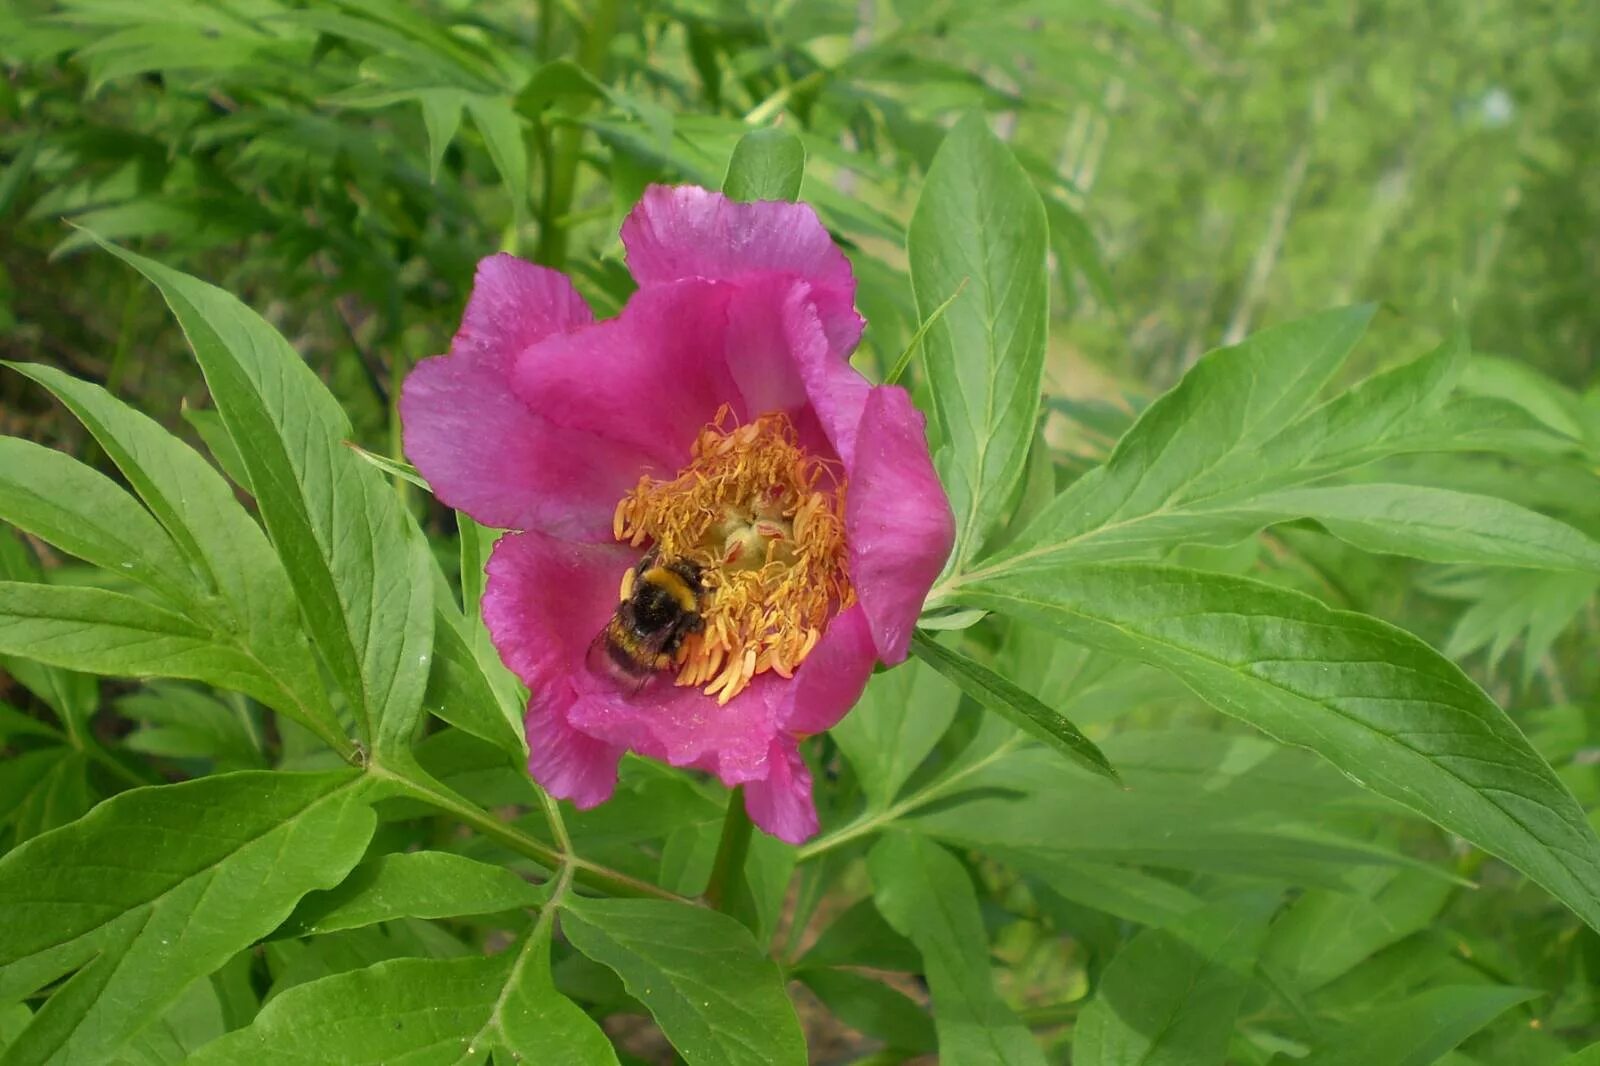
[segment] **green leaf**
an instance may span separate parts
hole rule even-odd
[[[155,422],[98,387],[45,366],[13,363],[13,368],[49,390],[82,422],[121,471],[219,602],[193,613],[210,628],[218,643],[227,643],[257,662],[260,674],[270,679],[274,690],[251,694],[307,727],[342,754],[351,748],[328,700],[322,674],[303,631],[293,586],[262,530],[238,502],[226,481],[198,454]]]
[[[435,626],[435,643],[430,675],[423,702],[426,708],[441,719],[502,749],[520,761],[526,760],[527,750],[520,725],[496,693],[475,653],[466,640],[442,613]]]
[[[417,91],[414,96],[420,106],[428,142],[429,181],[437,185],[439,169],[446,151],[459,130],[466,94],[457,89],[435,88]]]
[[[829,732],[852,766],[873,810],[885,809],[942,736],[954,718],[959,701],[959,691],[934,670],[918,661],[908,661],[897,668],[873,675],[859,704]]]
[[[191,1066],[266,1066],[334,1062],[349,1066],[369,1066],[484,1063],[493,1048],[506,1047],[523,1062],[545,1066],[583,1066],[617,1062],[609,1042],[594,1021],[553,989],[548,976],[548,925],[539,924],[527,949],[490,958],[433,959],[403,958],[297,985],[272,998],[250,1025],[208,1045],[188,1061]]]
[[[0,927],[0,1001],[28,994],[76,968],[79,972],[57,989],[1,1063],[103,1062],[133,1034],[156,1019],[185,989],[278,925],[305,892],[337,884],[361,856],[375,824],[358,772],[318,774],[247,772],[122,793],[73,824],[24,844],[0,860],[0,906],[9,918]]]
[[[1153,548],[1202,539],[1213,522],[1188,514],[1191,508],[1248,498],[1281,482],[1272,478],[1284,469],[1295,472],[1289,480],[1309,480],[1314,460],[1347,450],[1353,437],[1366,446],[1383,423],[1369,408],[1335,400],[1298,422],[1300,414],[1341,365],[1370,320],[1371,308],[1359,307],[1325,313],[1257,333],[1238,346],[1214,351],[1200,360],[1175,388],[1152,403],[1118,443],[1107,462],[1079,479],[1047,506],[985,570],[1045,567],[1069,559],[1078,563],[1147,553]],[[1223,533],[1224,541],[1240,536],[1235,523]]]
[[[104,475],[60,452],[20,439],[0,436],[0,517],[67,553],[143,584],[179,607],[196,599],[196,581],[169,536],[132,496]]]
[[[96,679],[88,675],[55,668],[28,659],[0,654],[0,665],[25,687],[36,695],[54,711],[71,737],[81,737],[87,732],[90,719],[99,705],[99,687]],[[9,529],[0,526],[0,579],[22,582],[42,582],[43,575],[26,547]]]
[[[421,851],[386,855],[360,865],[336,888],[307,896],[279,931],[279,936],[300,936],[326,933],[404,918],[439,918],[492,913],[541,905],[549,893],[544,887],[532,885],[508,869],[445,852]]]
[[[1273,894],[1259,893],[1210,905],[1186,915],[1176,927],[1143,931],[1120,950],[1106,969],[1094,998],[1081,1014],[1073,1032],[1072,1059],[1075,1066],[1140,1066],[1157,1061],[1165,1066],[1209,1066],[1224,1061],[1238,1010],[1250,985],[1252,970],[1278,899]]]
[[[1513,865],[1552,892],[1590,925],[1600,929],[1600,843],[1574,798],[1504,713],[1458,668],[1415,637],[1370,617],[1330,609],[1312,598],[1247,579],[1143,564],[1108,564],[996,577],[964,587],[957,599],[1040,625],[1076,642],[1172,671],[1204,700],[1285,742],[1312,749],[1364,786],[1410,808]]]
[[[147,754],[176,759],[201,758],[211,760],[218,771],[266,768],[258,729],[243,707],[232,707],[211,695],[186,686],[156,684],[119,700],[116,707],[121,714],[141,723],[142,728],[124,739],[124,747]]]
[[[723,193],[735,201],[796,201],[799,197],[805,164],[805,150],[799,138],[785,130],[773,127],[754,130],[740,138],[733,151],[722,186]]]
[[[748,929],[726,915],[693,906],[655,900],[580,900],[572,900],[563,912],[562,929],[578,951],[616,972],[632,995],[648,1008],[667,1037],[690,1066],[802,1066],[807,1061],[805,1040],[776,965],[762,955]]]
[[[921,953],[930,991],[941,1059],[946,1062],[1043,1065],[1045,1059],[1034,1038],[999,997],[991,981],[988,944],[977,896],[967,873],[953,856],[931,840],[894,830],[875,844],[867,859],[877,909],[894,929],[912,941]]]
[[[184,401],[180,409],[181,416],[195,431],[216,463],[227,476],[246,493],[252,493],[247,474],[237,447],[229,436],[220,416],[214,409],[193,407]]]
[[[1425,486],[1370,483],[1286,490],[1262,497],[1253,506],[1289,518],[1313,518],[1335,536],[1363,550],[1407,556],[1440,563],[1481,564],[1600,573],[1600,544],[1564,523],[1502,499]]]
[[[431,560],[419,532],[404,517],[397,497],[381,475],[344,446],[352,430],[340,405],[282,337],[260,317],[226,292],[109,243],[103,247],[136,268],[159,288],[183,328],[204,373],[214,401],[245,463],[260,511],[297,594],[310,633],[362,729],[380,753],[408,744],[420,707],[432,643]]]
[[[1023,471],[1038,415],[1048,322],[1047,221],[1040,198],[1020,165],[989,130],[983,115],[974,113],[963,118],[947,136],[931,166],[912,219],[907,242],[911,276],[920,317],[926,322],[964,283],[967,291],[940,316],[923,341],[936,423],[950,451],[939,455],[940,472],[957,519],[957,544],[949,568],[958,573],[980,553],[985,539],[1001,516]]]
[[[882,1040],[891,1048],[920,1054],[934,1051],[936,1046],[934,1026],[929,1014],[902,993],[882,982],[853,971],[836,969],[810,969],[799,974],[800,980],[847,1026]]]
[[[1429,1066],[1509,1008],[1541,994],[1537,991],[1512,987],[1472,985],[1431,988],[1399,1002],[1382,1006],[1335,1032],[1300,1062],[1306,1066]]]
[[[87,777],[87,758],[80,752],[66,746],[51,746],[14,755],[0,762],[0,823],[12,827],[12,844],[20,843],[79,818],[96,802]]]
[[[912,641],[912,652],[986,708],[995,712],[1079,765],[1115,782],[1121,780],[1101,751],[1068,720],[994,671],[916,631]]]
[[[493,97],[474,94],[465,97],[465,106],[483,138],[493,164],[505,183],[512,205],[514,218],[520,220],[526,215],[528,200],[528,161],[522,126],[509,98]]]

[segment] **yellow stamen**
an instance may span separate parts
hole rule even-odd
[[[614,538],[637,547],[649,543],[665,558],[686,558],[700,565],[706,592],[702,631],[687,638],[675,660],[678,685],[699,686],[725,704],[767,670],[787,679],[815,646],[830,615],[855,602],[844,538],[844,483],[832,465],[803,451],[788,416],[770,413],[744,425],[733,424],[726,407],[695,441],[690,462],[672,481],[645,478],[618,504],[614,518]],[[623,598],[631,591],[630,577],[623,577]]]

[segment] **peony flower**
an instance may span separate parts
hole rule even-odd
[[[862,331],[850,266],[809,206],[785,203],[737,203],[697,187],[649,188],[621,229],[629,267],[640,287],[617,318],[597,322],[565,276],[503,254],[484,259],[450,353],[420,363],[405,383],[401,403],[405,450],[442,501],[490,527],[506,528],[488,563],[483,615],[500,656],[531,690],[525,721],[531,774],[549,792],[587,809],[610,798],[624,750],[711,773],[730,786],[743,785],[747,811],[761,829],[794,844],[813,836],[819,825],[798,740],[834,726],[857,700],[876,662],[902,662],[924,597],[953,545],[953,517],[930,460],[923,419],[900,387],[873,386],[847,363]],[[649,558],[700,577],[699,623],[636,681],[608,660],[603,633]]]

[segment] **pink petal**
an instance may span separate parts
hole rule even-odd
[[[687,460],[689,446],[703,426],[714,419],[721,405],[739,398],[722,357],[722,344],[727,332],[728,305],[738,290],[713,282],[690,280],[637,292],[619,316],[575,332],[551,337],[521,353],[513,371],[513,387],[529,408],[555,425],[599,435],[624,444],[649,457],[649,469],[659,476],[673,477]],[[642,463],[634,475],[646,472]]]
[[[833,350],[848,354],[859,340],[863,322],[853,309],[855,283],[849,263],[809,205],[783,202],[738,203],[696,186],[650,186],[624,223],[621,232],[630,270],[642,288],[692,277],[735,280],[766,272],[801,278],[812,286]]]
[[[534,779],[552,796],[572,801],[580,809],[592,808],[609,799],[616,788],[618,763],[624,750],[575,731],[566,720],[564,709],[538,698],[532,698],[525,716],[525,729],[529,747],[528,768]]]
[[[622,574],[638,561],[639,551],[622,545],[572,542],[538,531],[503,535],[496,543],[488,562],[482,610],[493,643],[506,665],[530,688],[535,702],[545,699],[567,706],[575,692],[572,676],[614,610]]]
[[[812,794],[812,778],[793,738],[786,735],[774,739],[768,762],[771,769],[765,778],[745,784],[744,791],[746,809],[753,822],[764,831],[792,845],[799,845],[818,833],[819,822]]]
[[[954,519],[945,493],[934,470],[924,432],[924,420],[903,388],[885,386],[872,389],[863,409],[846,504],[846,533],[850,548],[852,580],[882,661],[891,665],[905,659],[913,629],[926,596],[954,544]]]
[[[422,361],[405,380],[400,403],[405,451],[442,501],[496,528],[543,528],[593,539],[609,532],[611,510],[619,496],[634,484],[641,460],[638,452],[597,436],[558,427],[532,413],[511,392],[509,372],[518,352],[543,338],[590,324],[592,314],[565,276],[502,253],[480,261],[473,289],[449,355]]]
[[[858,603],[834,617],[818,643],[796,672],[781,715],[783,728],[788,732],[804,736],[822,732],[836,724],[860,698],[877,660],[877,652],[864,610]]]

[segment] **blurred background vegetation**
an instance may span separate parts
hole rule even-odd
[[[0,357],[51,362],[102,384],[190,437],[208,430],[203,389],[158,295],[64,222],[81,225],[228,288],[270,317],[346,403],[364,445],[398,455],[395,388],[410,364],[447,347],[479,257],[502,248],[572,272],[599,313],[611,314],[629,294],[616,228],[648,181],[720,182],[735,141],[753,125],[779,122],[802,136],[809,155],[804,192],[854,258],[870,327],[858,365],[873,374],[898,358],[918,324],[904,268],[904,227],[943,129],[959,114],[981,108],[1023,161],[1048,205],[1055,286],[1048,433],[1063,478],[1100,456],[1142,406],[1210,348],[1306,312],[1358,300],[1384,307],[1353,372],[1415,356],[1463,320],[1478,352],[1463,388],[1511,401],[1570,444],[1532,460],[1447,455],[1387,464],[1384,478],[1486,490],[1600,532],[1600,4],[1533,0],[1218,0],[1194,5],[1156,0],[679,0],[675,2],[456,0],[0,0]],[[1457,658],[1511,710],[1591,810],[1600,807],[1600,625],[1593,582],[1583,577],[1407,563],[1360,554],[1308,529],[1287,528],[1227,551],[1194,552],[1193,564],[1259,573],[1407,626]],[[1458,897],[1447,942],[1499,979],[1567,989],[1557,1007],[1573,1034],[1595,1036],[1600,943],[1541,895],[1509,880],[1496,891]],[[0,430],[89,454],[81,432],[17,375],[0,375]],[[1060,988],[1060,944],[1020,934],[1000,937],[1020,1006],[1031,983]],[[1524,1025],[1504,1030],[1505,1062],[1542,1062],[1563,1044]],[[1092,956],[1103,931],[1077,906],[1048,896],[1042,906]],[[1175,697],[1113,687],[1101,698],[1163,709]],[[996,901],[1011,889],[989,869]]]

